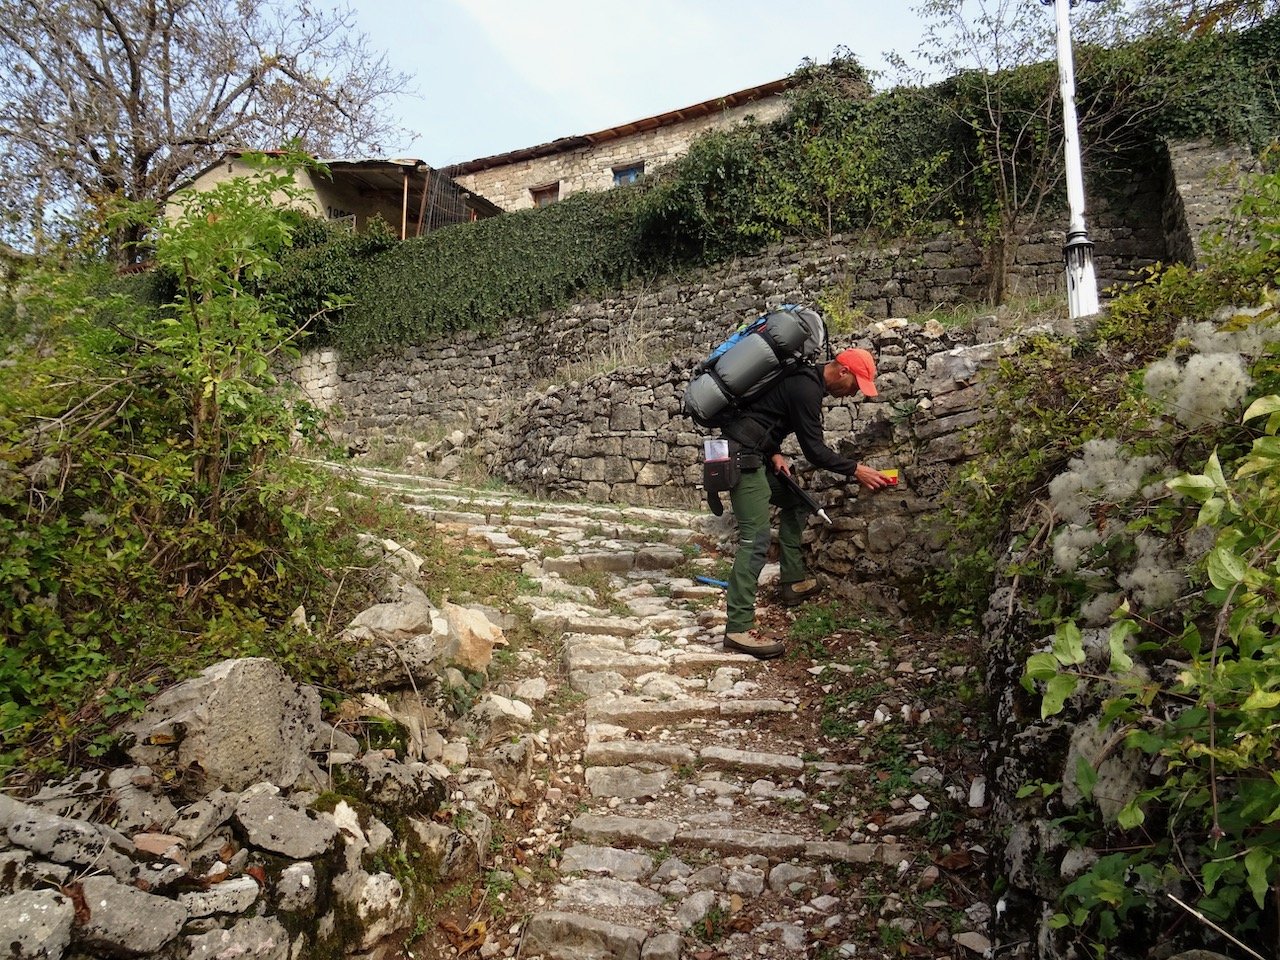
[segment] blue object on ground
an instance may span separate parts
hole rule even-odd
[[[712,578],[705,576],[695,576],[695,581],[723,589],[727,589],[728,585],[727,581]]]

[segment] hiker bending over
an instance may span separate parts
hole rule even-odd
[[[737,445],[741,477],[729,492],[738,529],[738,546],[728,584],[725,647],[764,659],[779,656],[784,650],[781,641],[760,637],[754,630],[756,592],[770,542],[770,503],[780,507],[780,601],[791,606],[817,594],[819,583],[808,578],[800,546],[808,511],[804,502],[775,476],[775,470],[790,475],[790,464],[781,452],[781,443],[794,433],[805,456],[814,465],[854,478],[870,491],[889,485],[889,478],[869,466],[862,465],[831,450],[824,441],[822,401],[825,395],[842,398],[860,391],[867,397],[876,397],[874,360],[868,351],[849,348],[827,363],[804,365],[752,401],[722,432]]]

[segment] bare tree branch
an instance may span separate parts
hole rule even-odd
[[[390,66],[385,55],[372,54],[350,8],[327,11],[279,0],[0,0],[0,141],[4,176],[0,180],[0,238],[19,247],[30,247],[53,215],[74,216],[116,194],[130,201],[160,202],[175,186],[229,149],[272,149],[294,139],[312,153],[376,151],[382,141],[403,134],[391,118],[393,99],[404,91],[408,79]]]

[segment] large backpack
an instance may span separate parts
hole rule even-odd
[[[782,377],[803,365],[815,361],[827,347],[827,332],[822,316],[810,309],[789,304],[744,324],[697,366],[684,394],[681,411],[702,427],[721,428],[737,419],[744,407]]]

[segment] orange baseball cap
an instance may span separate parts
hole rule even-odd
[[[854,374],[860,391],[867,397],[875,397],[878,393],[874,381],[876,370],[874,359],[868,351],[854,348],[842,351],[836,355],[835,360]]]

